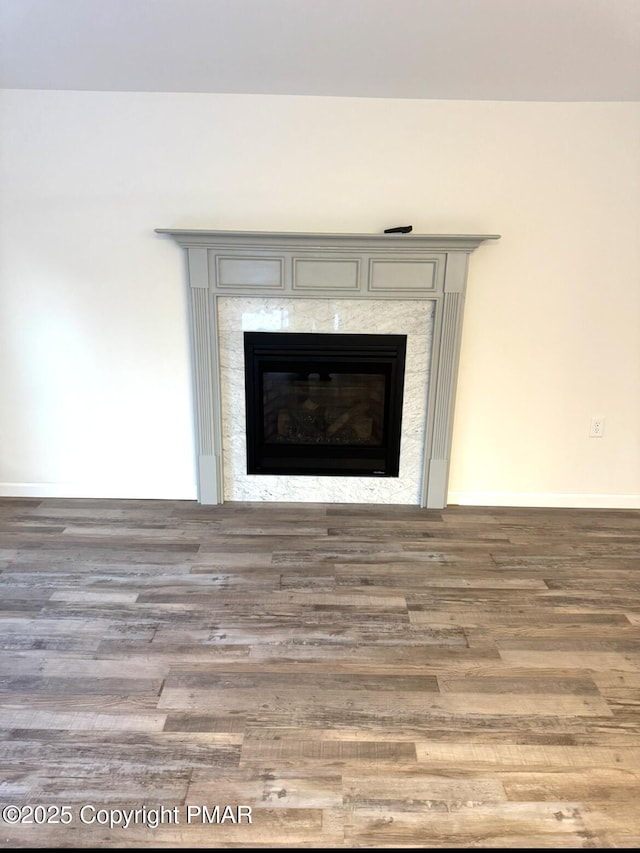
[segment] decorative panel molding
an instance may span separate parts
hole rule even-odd
[[[443,278],[444,256],[440,258],[433,258],[422,260],[386,260],[375,258],[370,259],[368,289],[377,295],[382,291],[418,293],[434,291]]]
[[[233,257],[216,255],[216,272],[215,287],[223,289],[231,288],[240,289],[247,286],[275,290],[284,289],[284,258],[245,257],[241,256]]]
[[[189,253],[188,273],[190,290],[192,362],[198,467],[198,500],[205,504],[223,503],[221,374],[219,360],[218,297],[241,299],[280,295],[298,299],[397,300],[429,300],[433,303],[429,376],[422,456],[422,481],[420,506],[437,509],[446,506],[456,386],[469,255],[485,241],[499,239],[499,235],[375,235],[205,231],[155,229],[158,234],[168,235]]]
[[[316,292],[320,290],[327,291],[347,291],[358,292],[360,282],[360,259],[340,259],[332,260],[324,258],[305,258],[293,257],[293,276],[292,287],[294,291]]]

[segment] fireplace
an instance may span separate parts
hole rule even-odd
[[[414,503],[427,508],[446,507],[457,374],[469,256],[480,244],[500,238],[492,234],[355,234],[155,229],[158,234],[171,236],[186,251],[198,502],[208,505],[226,501],[296,501],[403,504]],[[377,414],[363,415],[358,423],[344,410],[317,431],[297,432],[291,424],[300,409],[275,402],[281,427],[265,428],[265,414],[250,416],[264,435],[253,448],[247,451],[243,335],[247,331],[285,334],[340,335],[369,333],[407,336],[404,383],[392,393],[402,393],[401,456],[397,473],[399,421],[387,423],[390,407]],[[364,369],[361,352],[351,372],[334,364],[278,363],[265,373],[293,375],[296,382],[315,382],[314,395],[302,398],[310,409],[332,406],[326,373],[335,388],[351,386],[354,375],[369,382],[359,406],[369,405],[381,392],[381,379]],[[247,464],[267,470],[277,456],[277,464],[294,466],[293,473],[271,476],[248,473]],[[267,393],[280,397],[280,377],[267,376]],[[256,412],[264,405],[265,375],[257,381],[263,397],[252,401]],[[320,463],[317,451],[325,452],[332,443],[333,461]],[[341,416],[353,427],[338,438]],[[380,451],[380,434],[392,453]],[[317,474],[297,476],[310,466]],[[385,401],[388,374],[383,369]],[[344,457],[348,451],[352,458],[346,465]]]
[[[280,474],[338,476],[397,477],[399,472],[403,392],[407,335],[244,332],[247,453],[247,473],[263,475]]]

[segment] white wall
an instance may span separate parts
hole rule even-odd
[[[375,233],[393,225],[412,224],[417,233],[500,233],[502,240],[482,245],[471,257],[455,424],[449,501],[464,503],[640,507],[640,103],[559,104],[132,93],[4,91],[0,109],[0,495],[195,498],[184,257],[174,241],[153,233],[157,227]],[[604,437],[588,438],[590,416],[606,417]]]

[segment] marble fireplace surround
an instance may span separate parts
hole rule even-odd
[[[186,251],[190,317],[191,357],[199,503],[219,504],[229,500],[254,500],[416,504],[428,508],[446,507],[455,395],[469,257],[479,245],[500,235],[332,234],[155,229],[158,234],[171,236]],[[246,331],[378,332],[407,335],[408,347],[401,452],[401,470],[398,478],[247,475],[245,467],[243,369],[240,359],[242,334]]]

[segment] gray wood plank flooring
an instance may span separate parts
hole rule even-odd
[[[0,498],[0,845],[7,848],[103,847],[107,848],[254,847],[316,848],[455,847],[519,848],[640,847],[640,511],[457,507],[436,511],[407,506],[245,503],[206,507],[187,501],[37,499]]]

